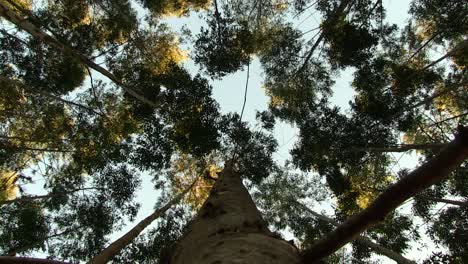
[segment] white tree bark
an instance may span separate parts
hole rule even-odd
[[[214,186],[209,197],[202,207],[194,221],[189,225],[189,229],[176,246],[169,263],[174,264],[199,264],[203,263],[216,264],[242,263],[271,264],[291,264],[300,263],[300,257],[297,248],[285,241],[275,236],[267,227],[249,194],[243,185],[239,175],[228,166],[223,171]]]

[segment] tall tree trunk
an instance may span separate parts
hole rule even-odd
[[[377,254],[384,255],[400,264],[415,264],[416,262],[411,260],[404,257],[398,253],[393,251],[374,242],[370,239],[366,237],[362,236],[357,236],[356,240],[375,251]],[[299,202],[294,200],[293,202],[295,203],[311,214],[325,222],[329,223],[335,226],[339,226],[339,223],[333,219],[315,212],[305,205]]]
[[[224,169],[211,191],[210,195],[203,205],[195,219],[189,225],[187,231],[175,247],[171,255],[169,263],[174,264],[190,264],[209,263],[213,264],[244,263],[268,264],[272,263],[283,264],[301,263],[298,251],[294,246],[285,241],[278,238],[270,231],[262,218],[251,197],[243,185],[239,174],[228,164]]]
[[[351,217],[303,253],[303,259],[305,263],[313,263],[334,252],[355,238],[362,232],[381,221],[391,212],[406,200],[432,185],[437,183],[443,180],[468,157],[468,127],[460,127],[458,134],[454,140],[436,156],[404,177],[399,181],[380,194],[370,206],[361,212]]]
[[[105,76],[119,86],[126,92],[141,102],[154,107],[158,106],[156,103],[149,100],[124,84],[123,82],[110,72],[76,50],[54,38],[42,31],[35,25],[20,16],[14,11],[11,10],[2,0],[0,3],[0,15],[21,29],[27,32],[37,40],[47,44],[63,52],[73,56],[82,63]]]
[[[179,194],[162,207],[151,214],[138,223],[138,224],[122,236],[107,247],[100,253],[88,262],[88,264],[104,264],[108,262],[116,255],[125,247],[133,241],[144,229],[168,210],[169,208],[178,203],[193,186],[197,180],[197,179],[181,193]]]

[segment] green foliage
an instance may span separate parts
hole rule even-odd
[[[330,57],[331,63],[335,63],[341,67],[352,66],[359,66],[371,57],[372,47],[376,46],[378,42],[378,37],[376,36],[376,32],[370,32],[366,29],[350,23],[346,21],[341,21],[332,25],[324,25],[323,32],[324,37],[329,43],[330,47],[328,51],[328,56]]]
[[[42,251],[50,256],[77,262],[89,260],[107,246],[111,234],[135,218],[140,206],[134,201],[141,182],[141,175],[152,174],[158,189],[164,186],[175,193],[198,176],[204,176],[183,203],[196,209],[203,202],[224,162],[235,159],[234,168],[241,174],[268,222],[274,230],[293,232],[299,249],[307,248],[334,228],[331,224],[318,218],[298,201],[311,206],[324,200],[333,207],[335,218],[341,221],[365,208],[384,190],[407,171],[392,175],[393,161],[385,152],[372,152],[369,148],[384,149],[402,143],[412,144],[449,142],[454,126],[466,122],[467,96],[463,89],[466,85],[466,58],[464,50],[450,55],[450,67],[431,66],[434,50],[447,51],[460,43],[466,34],[466,5],[460,1],[416,0],[411,3],[409,23],[399,32],[397,26],[384,23],[385,10],[380,1],[326,1],[322,0],[268,1],[147,0],[87,1],[52,0],[33,5],[28,1],[7,1],[9,8],[47,34],[108,70],[116,78],[107,81],[72,54],[62,52],[47,43],[47,39],[36,39],[4,22],[0,27],[0,212],[0,250],[2,254]],[[371,239],[396,252],[403,253],[422,236],[413,224],[413,217],[421,217],[427,224],[427,234],[449,250],[434,253],[426,262],[463,263],[467,261],[466,250],[466,207],[443,207],[426,197],[466,199],[468,195],[466,169],[464,163],[447,181],[432,187],[413,200],[414,216],[404,216],[396,212],[366,233]],[[235,113],[224,113],[214,98],[209,78],[220,79],[244,68],[258,57],[264,78],[262,85],[270,99],[269,109],[255,115],[260,126],[251,126]],[[113,260],[119,263],[164,263],[171,247],[182,235],[191,215],[187,206],[171,209],[155,228],[137,239]],[[291,151],[290,166],[278,167],[273,157],[278,145],[273,133],[277,120],[286,121],[299,129],[298,139]],[[346,111],[333,105],[330,101],[339,72],[345,69],[355,71],[351,87],[356,93]],[[178,41],[187,29],[172,31],[167,16],[193,16],[195,12],[206,22],[192,43]],[[352,256],[360,261],[371,261],[372,254],[363,244],[353,243]],[[322,13],[316,37],[309,37],[308,11]],[[181,46],[193,53],[192,59],[203,69],[195,75],[182,62],[190,57]],[[157,105],[145,105],[127,92],[129,88]],[[435,152],[431,149],[418,151],[421,160],[432,157]],[[28,193],[30,186],[43,187],[43,197]],[[325,261],[336,264],[343,255],[335,254]]]
[[[277,147],[277,142],[271,133],[266,133],[250,130],[245,122],[241,122],[239,114],[229,114],[222,117],[220,126],[220,130],[222,133],[222,146],[221,150],[226,156],[226,160],[232,158],[235,152],[237,162],[237,171],[244,177],[255,183],[259,183],[276,169],[272,156]]]
[[[8,206],[0,208],[2,216],[0,220],[0,251],[3,255],[8,254],[10,250],[18,249],[30,245],[46,236],[49,231],[48,222],[50,218],[44,215],[43,207],[37,202],[26,202],[21,204]],[[29,250],[42,247],[44,243],[39,243]]]
[[[210,76],[216,78],[220,78],[230,73],[233,73],[242,68],[250,62],[250,57],[253,52],[255,47],[253,42],[254,36],[247,26],[246,22],[237,24],[235,20],[228,13],[224,17],[213,15],[208,21],[208,29],[202,28],[195,43],[196,53],[194,58],[195,62],[202,65]]]

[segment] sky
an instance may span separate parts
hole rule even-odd
[[[247,77],[247,71],[245,69],[234,74],[229,75],[220,80],[210,81],[213,88],[213,96],[219,104],[222,113],[236,112],[241,113]],[[250,64],[247,97],[243,120],[250,123],[252,127],[256,124],[255,117],[256,111],[262,111],[267,109],[269,101],[262,86],[262,71],[258,59],[254,58]],[[141,189],[138,194],[137,200],[142,206],[135,220],[111,236],[110,240],[113,241],[131,228],[139,221],[153,212],[155,204],[160,193],[154,191],[149,175],[144,175]],[[297,129],[286,123],[278,122],[273,133],[278,142],[279,149],[274,155],[275,160],[281,164],[289,158],[289,151],[297,139]],[[331,101],[345,112],[349,107],[348,102],[353,99],[354,93],[350,86],[353,70],[349,69],[341,72],[333,88],[334,94]],[[386,22],[402,25],[408,17],[407,13],[410,1],[404,0],[383,0],[383,4],[387,11]],[[188,17],[178,18],[168,18],[167,23],[177,32],[183,25],[192,30],[194,37],[205,22],[196,15]],[[311,10],[302,15],[297,21],[295,26],[305,30],[317,27],[320,17]],[[415,154],[396,154],[395,159],[399,161],[395,168],[414,168],[417,158]],[[191,73],[195,74],[201,70],[190,60],[184,63]],[[418,256],[422,258],[421,250],[415,249],[406,255],[410,257]],[[378,258],[384,263],[395,263],[385,258]],[[99,78],[98,74],[92,74]]]

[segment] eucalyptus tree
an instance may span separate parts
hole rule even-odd
[[[240,262],[251,263],[310,263],[326,257],[331,263],[341,257],[335,251],[364,232],[366,236],[354,242],[351,257],[366,260],[370,255],[365,245],[405,262],[402,254],[419,235],[411,218],[394,209],[415,194],[415,213],[427,220],[435,202],[448,201],[447,195],[466,197],[466,183],[460,175],[466,170],[468,131],[461,125],[455,137],[448,136],[456,123],[465,120],[466,103],[462,89],[465,84],[466,26],[446,19],[452,16],[463,22],[463,4],[438,1],[415,1],[409,10],[414,19],[400,33],[397,26],[385,24],[385,11],[382,1],[212,1],[77,1],[59,0],[40,2],[1,0],[0,7],[2,20],[0,46],[0,133],[0,209],[3,216],[0,228],[1,252],[12,256],[0,257],[0,261],[40,261],[13,257],[43,250],[51,257],[76,262],[105,263],[111,259],[115,262],[204,263]],[[264,75],[263,85],[270,99],[269,110],[257,114],[261,127],[259,131],[243,120],[243,113],[221,113],[208,78],[221,78],[250,66],[253,59],[259,59]],[[437,253],[429,261],[441,259],[464,262],[466,249],[458,243],[465,231],[457,225],[465,220],[465,203],[460,206],[448,209],[430,223],[429,236],[446,245],[450,251]],[[202,70],[193,75],[181,62],[189,56],[180,46],[179,34],[163,21],[169,16],[190,16],[197,12],[207,22],[192,44],[193,59]],[[135,219],[139,205],[134,199],[143,177],[150,177],[162,194],[155,211],[118,240],[110,243],[109,238],[112,233]],[[279,148],[272,131],[276,120],[286,121],[299,127],[299,139],[292,150],[291,164],[304,172],[292,175],[291,168],[277,165],[272,154]],[[357,93],[347,114],[330,103],[336,76],[342,69],[355,69],[352,87]],[[391,174],[391,160],[387,152],[396,148],[422,150],[426,162],[411,173]],[[334,215],[339,224],[319,218],[296,201],[319,199],[320,189],[335,207]],[[293,22],[311,9],[318,11],[322,20],[312,38]],[[449,44],[443,57],[434,60],[427,48]],[[297,245],[287,242],[276,232],[288,228],[297,236]],[[45,194],[28,194],[31,183],[37,187],[42,180]],[[438,62],[452,58],[451,68],[436,67]],[[157,227],[139,237],[140,233],[152,223]],[[403,132],[406,139],[404,148],[399,139]],[[324,181],[311,182],[314,177],[323,177]],[[254,202],[248,191],[256,194]]]

